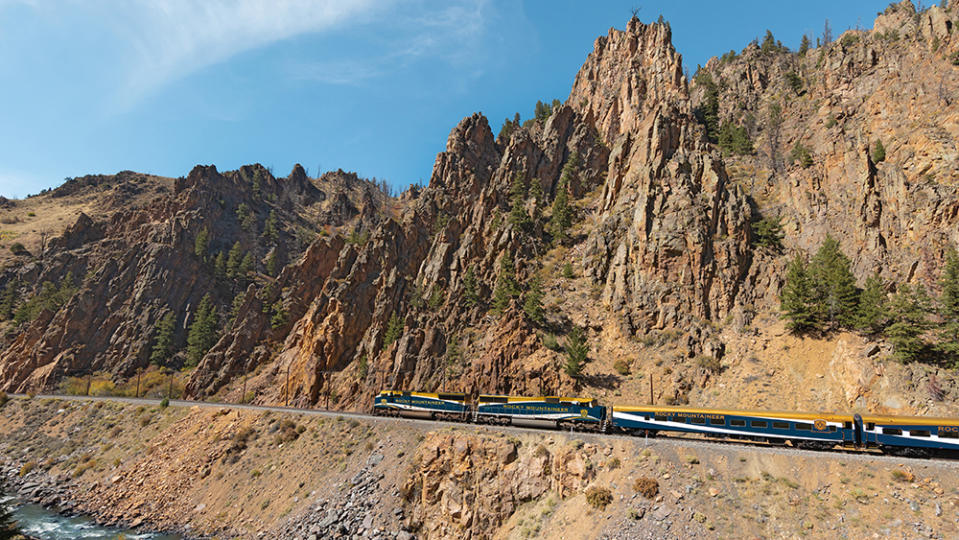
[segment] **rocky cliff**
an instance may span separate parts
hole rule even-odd
[[[778,320],[778,296],[789,254],[814,251],[827,232],[838,238],[860,282],[878,270],[889,283],[922,282],[934,291],[946,247],[958,241],[956,106],[959,7],[916,9],[907,1],[880,13],[872,30],[848,31],[834,41],[798,53],[764,42],[711,60],[688,81],[668,23],[645,24],[637,18],[597,39],[564,104],[495,138],[485,117],[473,114],[453,128],[427,185],[390,200],[370,184],[341,172],[310,180],[300,168],[279,180],[257,165],[226,173],[199,166],[186,179],[167,180],[141,204],[101,218],[88,212],[38,253],[23,254],[0,275],[0,287],[13,283],[23,299],[42,295],[43,284],[74,276],[62,302],[45,302],[32,321],[8,325],[0,362],[0,378],[7,389],[49,388],[66,376],[102,370],[123,379],[148,363],[158,324],[167,312],[176,314],[175,349],[182,350],[200,299],[209,293],[220,310],[217,339],[190,373],[186,391],[191,396],[360,408],[382,387],[525,393],[582,393],[617,401],[655,401],[951,413],[948,397],[959,395],[954,374],[937,366],[886,364],[890,348],[878,338],[849,335],[789,337]],[[573,326],[587,329],[590,360],[578,378],[563,369],[562,342]],[[703,111],[711,108],[715,123],[735,125],[752,141],[753,151],[731,152],[717,140]],[[224,280],[215,259],[235,247],[251,256],[252,266]],[[757,244],[756,222],[776,218],[783,226],[782,250]],[[571,226],[561,234],[554,226],[560,211],[569,213]],[[81,181],[59,189],[68,197],[91,186]],[[821,380],[809,390],[795,390],[811,378]],[[14,204],[52,199],[53,193]],[[182,351],[169,364],[183,366]],[[879,140],[886,155],[873,154]]]

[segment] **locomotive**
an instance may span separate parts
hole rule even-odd
[[[757,441],[811,449],[854,448],[860,449],[875,448],[888,453],[911,455],[925,455],[935,451],[959,452],[959,418],[950,418],[720,409],[667,406],[605,406],[590,398],[547,396],[534,397],[481,394],[472,403],[464,393],[437,393],[385,390],[374,397],[373,413],[380,415],[409,416],[484,424],[530,424],[554,428],[606,433],[611,432],[650,436],[660,433],[693,434],[715,439]]]

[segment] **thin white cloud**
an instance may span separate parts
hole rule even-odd
[[[369,14],[390,4],[391,0],[100,0],[74,4],[80,8],[91,11],[107,24],[120,39],[120,46],[126,48],[127,71],[122,77],[120,99],[123,106],[132,105],[144,96],[169,83],[202,69],[229,59],[237,54],[302,34],[327,30]]]
[[[423,0],[408,0],[397,4],[392,12],[388,10],[383,14],[390,19],[390,36],[383,41],[377,50],[363,52],[348,58],[321,58],[289,63],[286,70],[291,78],[337,85],[361,85],[370,80],[404,68],[413,62],[425,58],[459,67],[467,67],[468,77],[478,77],[483,71],[477,66],[483,54],[483,38],[486,31],[490,8],[488,0],[448,0],[440,4]]]

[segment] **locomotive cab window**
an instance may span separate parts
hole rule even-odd
[[[732,426],[739,427],[744,427],[746,426],[746,422],[744,420],[734,419],[730,421],[730,425]]]
[[[902,430],[897,428],[890,428],[886,427],[882,428],[882,434],[895,435],[900,435],[902,434]]]

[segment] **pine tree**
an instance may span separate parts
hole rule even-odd
[[[274,277],[279,273],[280,266],[276,248],[270,252],[267,258],[265,265],[267,274],[272,277]]]
[[[271,210],[269,216],[265,222],[263,236],[276,243],[279,237],[278,220],[275,210]]]
[[[810,39],[808,35],[804,34],[801,40],[800,46],[798,52],[800,56],[804,56],[807,52],[811,45]]]
[[[241,203],[238,207],[236,213],[242,229],[248,232],[252,232],[256,224],[256,219],[255,215],[246,203]]]
[[[402,336],[404,325],[403,319],[395,312],[394,312],[388,322],[384,335],[383,346],[382,345],[383,350],[387,349],[390,345]]]
[[[474,271],[472,264],[467,269],[463,279],[464,293],[464,300],[467,306],[472,306],[478,305],[479,299],[478,283]]]
[[[699,120],[705,127],[707,138],[711,143],[717,143],[720,129],[719,114],[719,89],[708,72],[702,71],[697,74],[696,78],[697,84],[702,85],[704,90],[703,104],[696,111],[696,115]]]
[[[219,251],[214,261],[214,274],[217,279],[225,279],[227,276],[227,256],[225,252]]]
[[[767,29],[763,40],[760,48],[763,53],[768,53],[776,51],[776,41],[771,31]]]
[[[237,277],[245,280],[254,269],[254,263],[252,255],[250,252],[246,252],[240,262],[238,269],[238,273]]]
[[[195,239],[194,246],[194,252],[197,257],[204,259],[206,256],[209,244],[209,230],[205,227],[200,230]]]
[[[543,306],[542,304],[543,292],[538,278],[533,278],[530,282],[524,298],[523,309],[528,318],[535,323],[541,325],[544,321]]]
[[[19,299],[19,283],[15,280],[11,279],[6,285],[0,297],[0,321],[12,319],[18,307]]]
[[[228,326],[231,327],[233,326],[239,314],[239,312],[245,302],[246,296],[246,291],[242,291],[236,295],[232,301],[228,321]]]
[[[163,365],[173,354],[173,342],[176,320],[173,311],[167,311],[167,313],[162,317],[157,326],[156,335],[150,357],[150,362],[159,366]]]
[[[804,256],[797,254],[789,265],[783,288],[780,294],[780,307],[783,318],[788,319],[787,325],[792,332],[799,333],[820,328],[814,313],[813,305],[813,292],[812,283],[808,273],[807,263]]]
[[[885,160],[886,155],[886,151],[883,144],[881,140],[877,139],[873,147],[871,154],[872,159],[873,163],[879,163]]]
[[[566,360],[564,367],[566,374],[572,378],[577,379],[582,375],[582,370],[587,360],[589,349],[589,345],[586,339],[584,330],[575,325],[567,336],[564,349]]]
[[[828,234],[810,264],[809,270],[815,302],[815,314],[821,323],[828,323],[824,327],[853,327],[856,322],[857,309],[859,292],[850,269],[850,260],[842,253],[838,241]]]
[[[518,296],[519,292],[519,288],[515,276],[515,268],[511,257],[509,253],[504,253],[500,260],[500,270],[493,296],[492,308],[495,312],[499,313],[507,308],[512,298]]]
[[[939,312],[942,319],[942,323],[938,332],[936,348],[943,356],[947,363],[954,367],[959,367],[959,255],[954,248],[950,246],[945,254],[945,265],[940,280],[941,294],[939,298]]]
[[[903,283],[890,302],[890,310],[893,323],[889,325],[884,334],[893,346],[895,356],[903,362],[913,361],[922,357],[926,353],[928,346],[923,337],[925,333],[930,327],[928,316],[931,309],[930,300],[923,286],[918,284],[913,287]]]
[[[569,187],[579,172],[580,162],[578,153],[574,152],[569,157],[562,170],[555,197],[552,206],[552,213],[549,227],[555,244],[559,244],[566,238],[567,232],[572,222],[572,212],[569,206]]]
[[[243,256],[243,251],[239,241],[237,241],[231,248],[227,257],[226,264],[226,274],[229,279],[234,279],[240,276],[239,271]]]
[[[530,184],[529,193],[530,197],[534,200],[533,212],[531,220],[533,224],[539,223],[541,218],[544,199],[543,188],[539,179],[533,179]]]
[[[861,293],[857,313],[857,329],[870,334],[879,334],[889,325],[889,307],[883,282],[877,273],[866,280],[864,289]]]
[[[187,340],[187,367],[195,367],[203,357],[216,342],[218,338],[218,327],[217,308],[213,305],[209,294],[205,294],[194,314],[193,320],[189,328]]]
[[[509,220],[512,225],[520,230],[524,230],[529,224],[529,216],[525,207],[525,202],[527,190],[526,184],[522,175],[518,173],[514,176],[510,189],[510,201],[511,207],[510,209]]]

